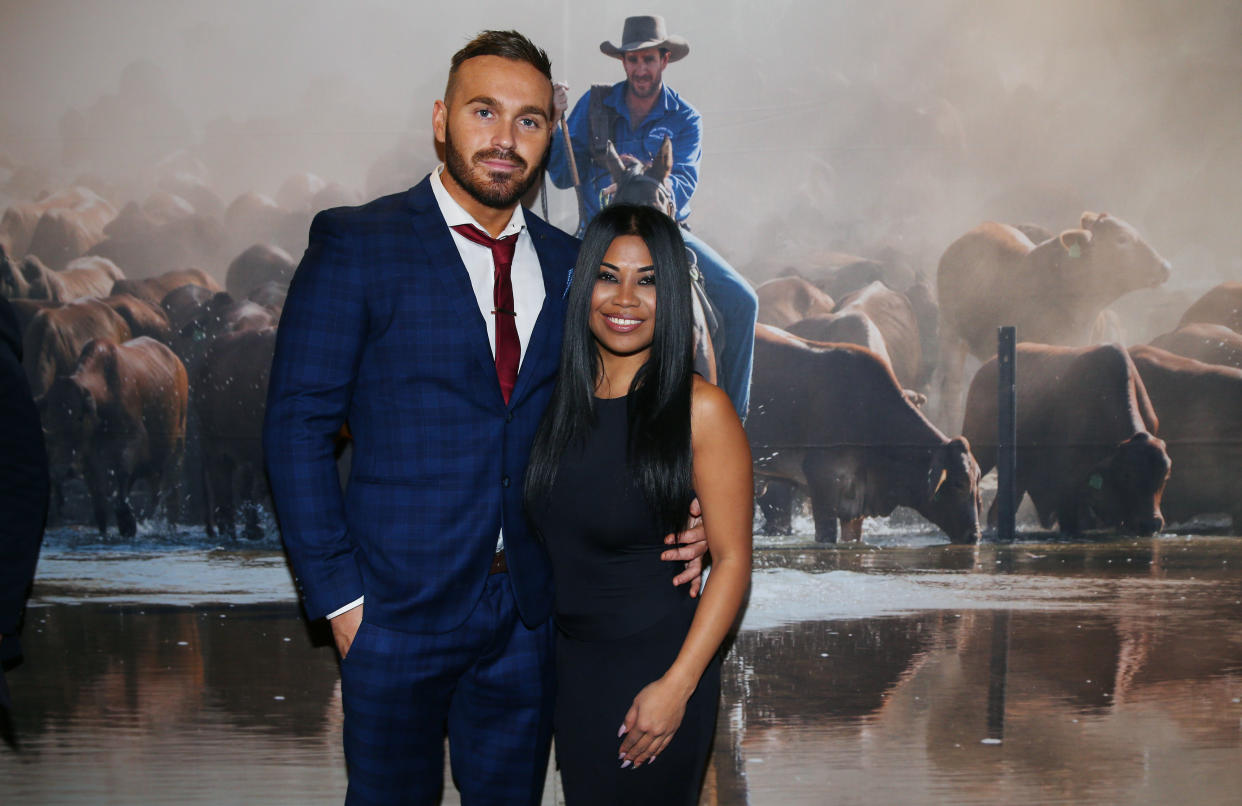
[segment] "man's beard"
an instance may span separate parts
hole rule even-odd
[[[496,209],[512,208],[539,179],[541,170],[531,170],[524,176],[517,173],[487,172],[491,181],[479,181],[474,178],[471,164],[490,159],[503,159],[511,162],[521,169],[528,169],[528,163],[514,150],[492,149],[476,152],[469,161],[453,144],[449,128],[445,128],[445,167],[451,177],[476,201],[485,206]],[[546,150],[540,167],[548,155]]]
[[[637,83],[633,80],[628,81],[628,88],[634,97],[641,98],[649,98],[655,95],[661,87],[661,82],[652,79],[647,81],[645,90],[639,90]]]

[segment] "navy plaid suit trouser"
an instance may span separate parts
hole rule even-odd
[[[414,634],[376,626],[364,620],[341,667],[345,749],[349,778],[346,806],[440,803],[442,785],[444,731],[447,726],[453,778],[465,804],[537,804],[541,799],[550,744],[554,693],[554,630],[549,619],[535,629],[526,628],[518,616],[508,573],[489,575],[480,600],[464,624],[444,634]]]

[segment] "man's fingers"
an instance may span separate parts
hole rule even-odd
[[[662,560],[671,561],[678,560],[689,563],[693,562],[701,564],[703,555],[707,554],[707,545],[705,541],[697,541],[699,542],[678,544],[671,548],[664,550],[661,555]]]
[[[568,84],[564,82],[553,82],[554,93],[553,102],[556,117],[560,117],[568,107]]]
[[[701,575],[702,567],[702,557],[695,557],[686,561],[686,568],[674,578],[674,586],[678,586],[684,584]]]

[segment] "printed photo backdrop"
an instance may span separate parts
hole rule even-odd
[[[664,80],[703,114],[703,159],[690,225],[761,291],[761,321],[786,329],[878,280],[905,302],[904,341],[885,333],[898,384],[947,437],[962,433],[962,397],[982,357],[967,357],[958,390],[942,387],[946,299],[938,298],[937,269],[950,245],[987,220],[1018,227],[1019,249],[1071,250],[1089,212],[1123,220],[1140,256],[1096,261],[1091,279],[1052,273],[1013,308],[1028,330],[1064,344],[1153,342],[1222,367],[1242,365],[1242,322],[1228,303],[1242,278],[1242,100],[1242,14],[1229,2],[972,3],[854,2],[684,2],[653,10],[598,3],[216,2],[49,2],[0,4],[0,286],[24,318],[28,373],[44,408],[56,487],[34,602],[62,621],[95,611],[55,611],[63,603],[156,610],[174,642],[202,653],[149,718],[211,698],[214,663],[202,636],[219,609],[282,602],[279,643],[306,642],[266,491],[258,439],[267,374],[283,296],[315,211],[407,189],[437,164],[429,122],[452,53],[481,28],[518,28],[546,49],[574,101],[592,84],[622,80],[621,65],[598,51],[601,40],[617,41],[626,15],[656,10],[691,44],[690,56],[666,69]],[[135,484],[132,525],[110,513],[102,536],[80,468],[84,459],[107,471],[113,460],[72,427],[70,402],[54,388],[87,338],[129,339],[141,334],[161,342],[186,374],[186,390],[164,402],[189,413],[184,452],[170,448],[165,475]],[[1145,376],[1175,470],[1164,502],[1166,519],[1237,534],[1239,491],[1207,480],[1240,475],[1237,408],[1218,398],[1213,432],[1177,432],[1193,402]],[[792,498],[792,506],[756,509],[758,546],[811,544],[816,531],[803,489],[774,482],[760,492]],[[948,542],[945,530],[907,508],[864,525],[869,544],[927,547]],[[313,734],[338,784],[329,662],[305,680],[321,707],[296,730]],[[573,192],[548,187],[533,209],[569,232],[578,224]],[[96,311],[67,353],[48,346],[67,328],[52,314],[69,307]],[[1173,336],[1191,305],[1214,289],[1224,302],[1185,321],[1222,330]],[[123,650],[155,668],[161,650],[147,636]],[[773,437],[782,449],[822,446],[822,434]],[[1081,314],[1082,332],[1040,326],[1067,311]],[[987,298],[954,307],[957,323],[996,303]],[[1034,531],[1061,526],[1024,509],[1021,522]],[[816,305],[790,290],[791,276],[805,280]],[[1089,378],[1070,393],[1084,399],[1097,393]],[[1207,442],[1219,449],[1207,456],[1184,447]],[[295,661],[280,679],[300,686]],[[851,383],[850,379],[800,379],[803,384]]]

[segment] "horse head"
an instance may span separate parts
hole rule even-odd
[[[611,141],[607,144],[605,159],[616,190],[610,202],[654,207],[672,218],[676,218],[676,207],[669,178],[673,167],[673,155],[671,139],[666,136],[651,166],[647,167],[634,160],[627,165],[620,157]]]

